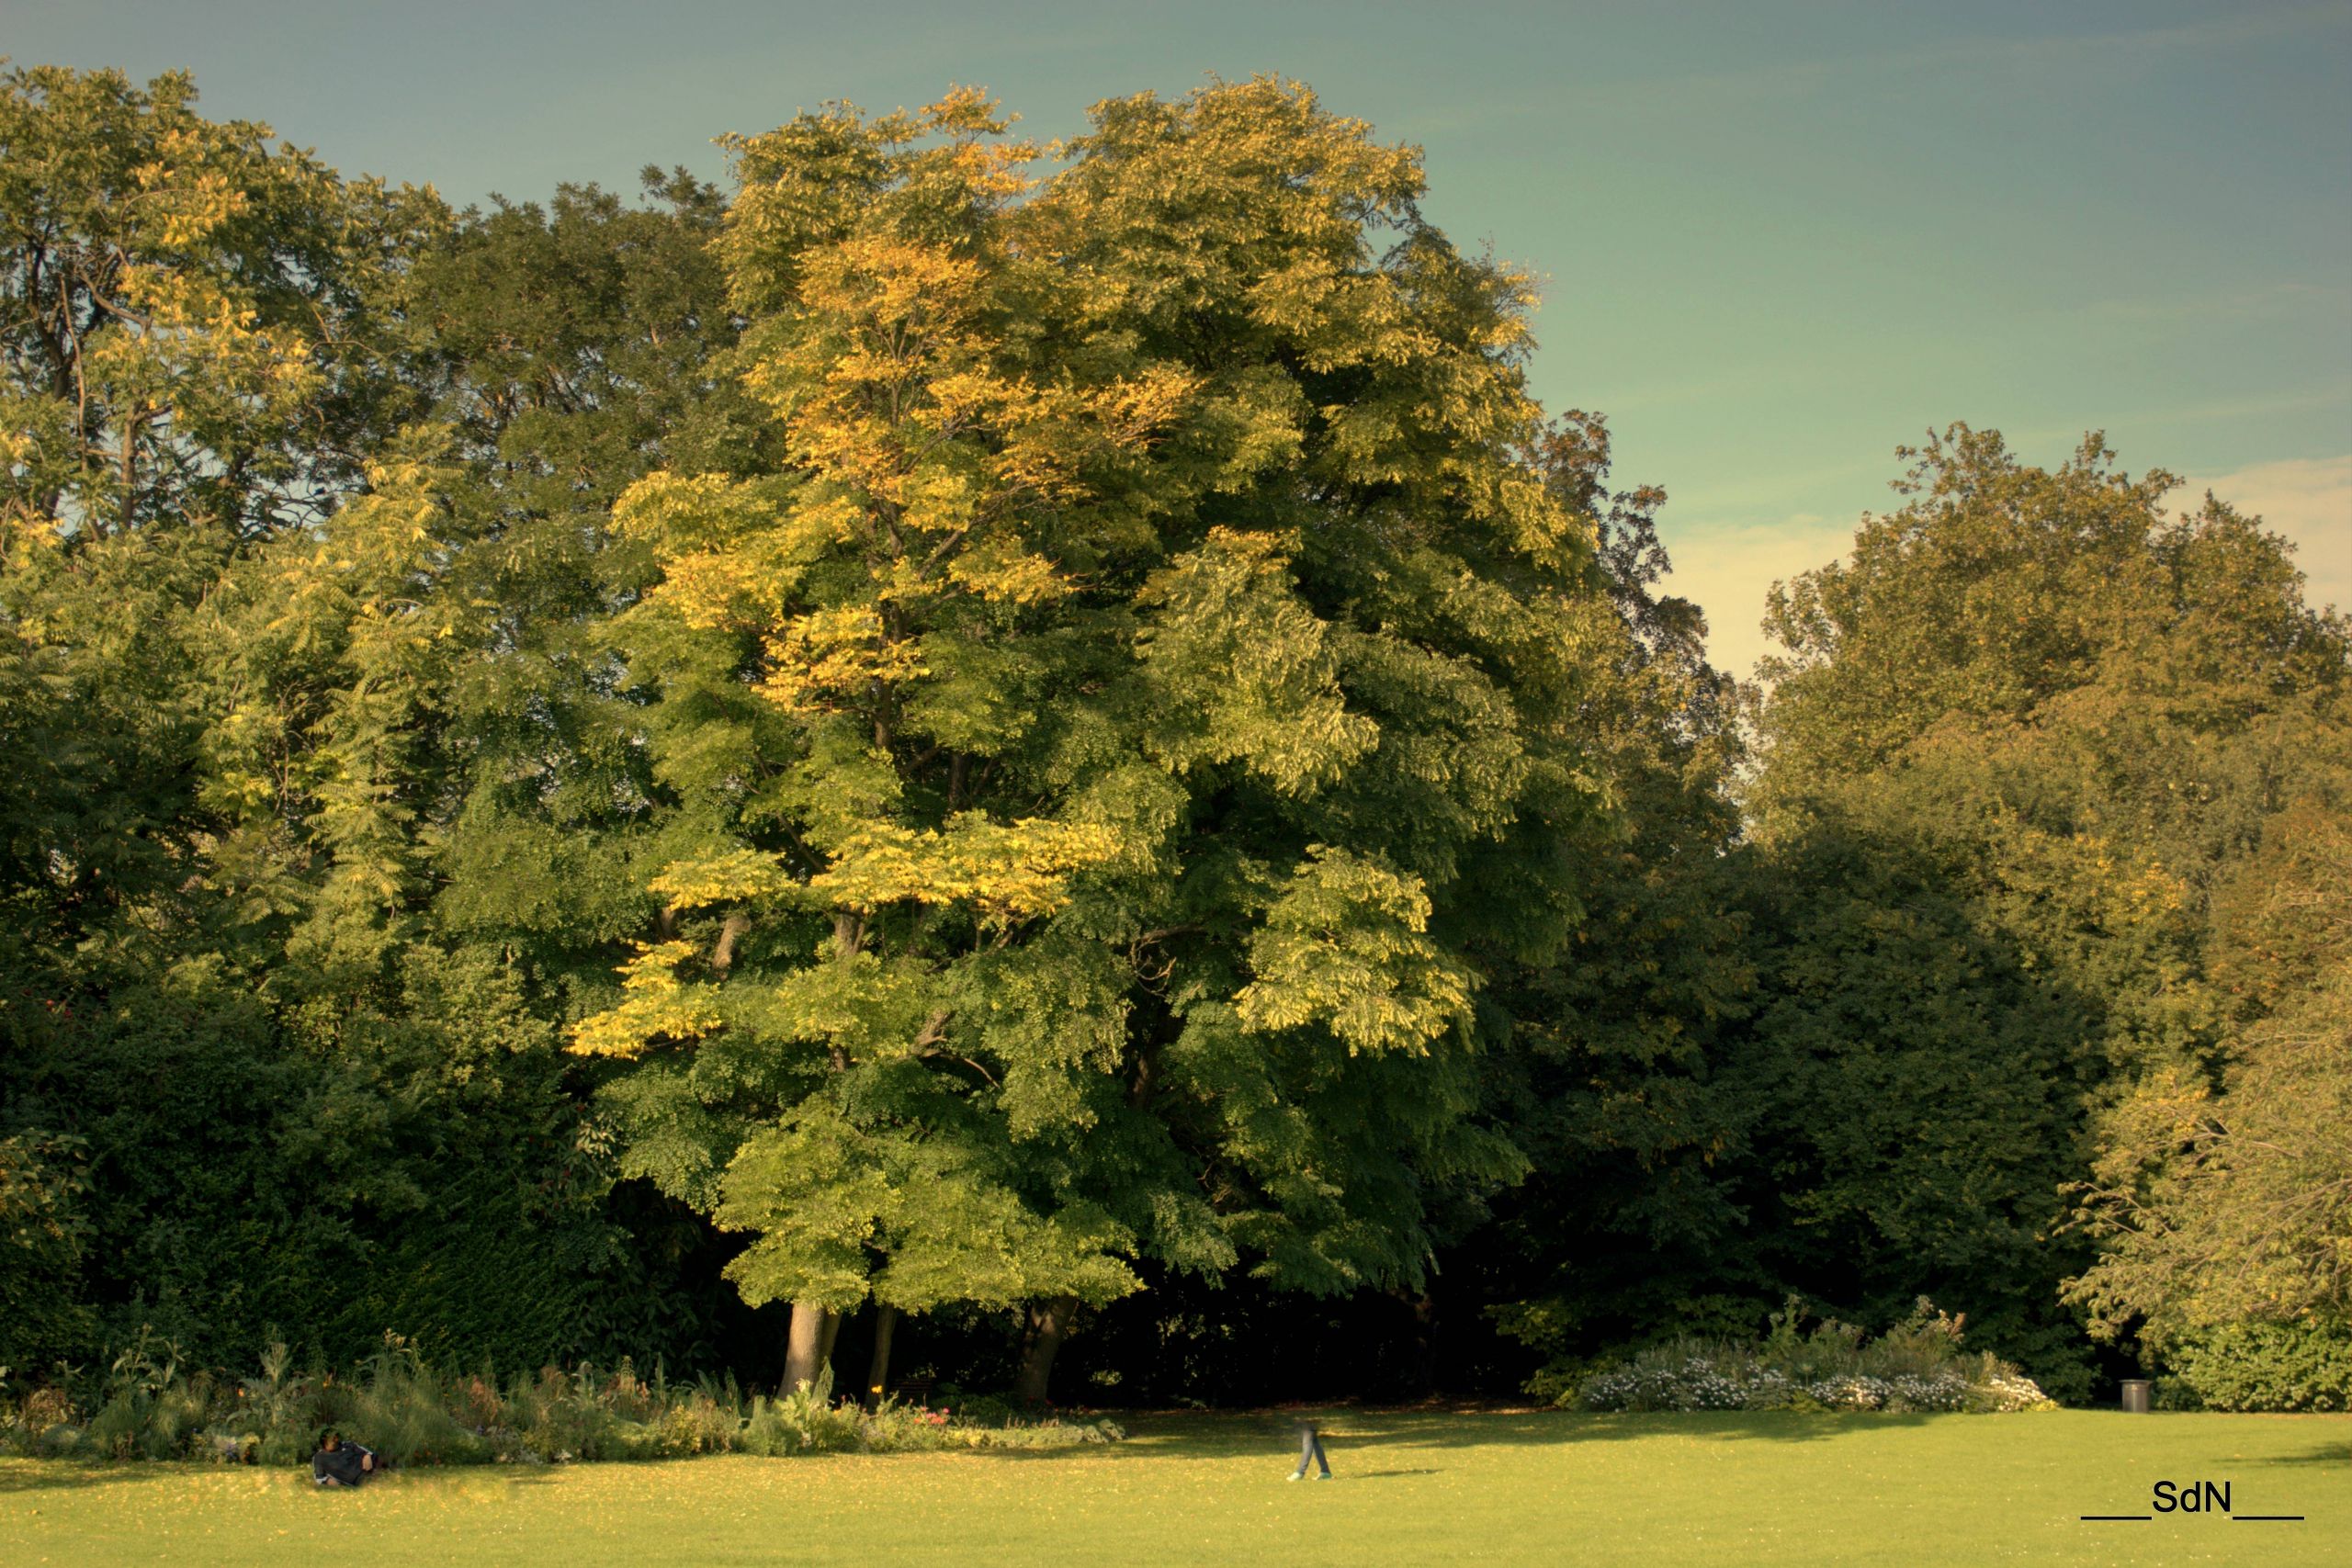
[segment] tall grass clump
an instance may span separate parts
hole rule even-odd
[[[80,1435],[80,1445],[94,1454],[111,1459],[160,1459],[175,1457],[201,1426],[214,1390],[209,1373],[183,1376],[177,1348],[168,1343],[156,1347],[144,1332],[110,1364],[102,1400]]]

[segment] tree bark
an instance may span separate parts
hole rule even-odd
[[[814,1386],[828,1363],[839,1325],[839,1314],[814,1303],[796,1301],[792,1305],[784,1386],[786,1393]],[[863,920],[852,911],[835,910],[833,919],[837,955],[844,962],[854,955],[862,939]],[[721,946],[727,959],[731,960],[732,942],[722,931]],[[832,1055],[835,1071],[844,1066],[837,1044]]]
[[[842,1320],[841,1313],[828,1310],[824,1312],[817,1355],[817,1364],[820,1370],[829,1369],[837,1341]]]
[[[815,1382],[821,1364],[820,1348],[823,1338],[824,1318],[829,1315],[819,1304],[797,1301],[792,1306],[784,1387],[786,1393]]]
[[[1417,1296],[1410,1296],[1400,1291],[1395,1293],[1407,1303],[1412,1312],[1413,1343],[1408,1375],[1414,1392],[1422,1398],[1433,1398],[1437,1392],[1437,1323],[1436,1303],[1432,1295],[1425,1290]]]
[[[730,969],[737,944],[751,927],[751,917],[748,911],[738,909],[729,912],[725,918],[711,955],[710,965],[714,973],[723,977]]]
[[[886,1395],[890,1355],[899,1309],[893,1305],[882,1304],[877,1307],[872,1354],[867,1373],[865,1404],[869,1410],[878,1408]]]
[[[1016,1398],[1025,1405],[1041,1405],[1047,1403],[1051,1371],[1078,1304],[1075,1296],[1064,1295],[1031,1303],[1028,1309],[1028,1331],[1016,1386]]]

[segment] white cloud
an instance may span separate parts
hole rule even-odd
[[[2260,516],[2268,528],[2297,544],[2296,562],[2306,576],[2305,601],[2352,611],[2352,454],[2332,457],[2292,459],[2259,464],[2214,477],[2196,476],[2172,499],[2177,508],[2194,509],[2207,489],[2242,513]]]
[[[1746,680],[1753,676],[1755,660],[1774,647],[1759,627],[1770,585],[1846,557],[1858,519],[1834,520],[1801,511],[1767,523],[1715,525],[1681,532],[1662,518],[1662,534],[1675,569],[1660,588],[1697,603],[1708,615],[1710,652],[1716,665]],[[2306,602],[2352,610],[2352,454],[2335,457],[2294,459],[2254,465],[2222,475],[2193,478],[2171,498],[2176,508],[2194,509],[2207,489],[2297,545],[2296,563],[2306,575]]]
[[[1661,585],[1662,591],[1692,600],[1707,614],[1710,654],[1716,666],[1745,680],[1752,676],[1755,660],[1775,647],[1760,629],[1769,586],[1843,558],[1851,547],[1855,521],[1832,521],[1812,513],[1795,513],[1773,523],[1717,526],[1682,537],[1665,539],[1674,570]]]

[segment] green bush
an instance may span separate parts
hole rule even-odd
[[[491,1457],[487,1443],[459,1425],[448,1409],[447,1391],[442,1380],[427,1369],[410,1345],[389,1335],[385,1348],[370,1360],[362,1384],[352,1392],[342,1433],[395,1464],[480,1462]]]
[[[1012,1403],[1000,1395],[967,1393],[953,1382],[943,1382],[932,1393],[932,1408],[948,1413],[956,1420],[978,1426],[1005,1426],[1016,1419],[1019,1412]]]
[[[80,1437],[85,1450],[113,1459],[163,1459],[179,1456],[189,1438],[203,1426],[214,1388],[207,1373],[185,1380],[180,1374],[177,1349],[167,1343],[155,1348],[144,1334],[111,1365],[102,1402]]]
[[[551,1367],[503,1383],[491,1374],[445,1375],[396,1335],[353,1377],[296,1374],[288,1347],[274,1341],[264,1353],[258,1375],[233,1382],[183,1371],[175,1348],[141,1337],[94,1390],[86,1420],[69,1388],[52,1383],[0,1400],[0,1450],[41,1457],[165,1460],[289,1466],[305,1464],[329,1430],[374,1450],[392,1464],[533,1463],[657,1459],[729,1451],[777,1457],[815,1452],[881,1452],[955,1447],[1045,1448],[1118,1440],[1124,1434],[1111,1422],[976,1420],[892,1402],[871,1413],[831,1398],[831,1376],[785,1395],[745,1399],[731,1378],[673,1388],[658,1368],[648,1382],[626,1360],[609,1375],[585,1363],[568,1372]]]
[[[2171,1375],[2158,1382],[2159,1402],[2166,1407],[2237,1412],[2339,1412],[2352,1409],[2352,1325],[2328,1324],[2311,1326],[2248,1324],[2213,1331],[2177,1342],[2167,1353]]]
[[[0,1140],[0,1301],[7,1303],[0,1317],[0,1364],[38,1365],[87,1349],[96,1316],[83,1299],[82,1263],[91,1229],[80,1208],[85,1190],[86,1145],[81,1138],[20,1134]]]
[[[729,1451],[736,1447],[743,1423],[733,1400],[723,1404],[711,1393],[699,1390],[665,1403],[650,1425],[654,1447],[664,1455],[684,1456]]]

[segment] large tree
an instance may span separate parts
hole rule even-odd
[[[564,190],[553,206],[450,216],[430,195],[341,178],[255,125],[203,120],[186,78],[12,72],[0,104],[8,236],[5,406],[10,460],[0,484],[0,729],[21,784],[0,807],[0,1134],[38,1280],[79,1300],[25,1303],[47,1355],[65,1325],[119,1337],[147,1322],[204,1358],[242,1358],[270,1324],[338,1359],[396,1329],[435,1348],[514,1361],[656,1348],[650,1280],[605,1206],[610,1166],[582,1144],[571,1063],[555,1051],[567,965],[605,968],[597,946],[645,903],[624,862],[601,906],[575,865],[532,862],[571,816],[627,821],[632,768],[600,628],[637,583],[602,547],[612,499],[668,449],[726,417],[702,369],[734,331],[706,247],[719,206],[713,191],[671,177],[637,210],[594,191]]]
[[[2124,475],[2098,437],[2051,469],[2020,463],[1996,434],[1958,426],[1916,451],[1901,510],[1863,521],[1851,558],[1774,590],[1768,626],[1791,652],[1765,667],[1760,767],[1748,800],[1769,901],[1758,923],[1763,990],[1752,1061],[1774,1108],[1764,1157],[1787,1221],[1769,1227],[1788,1268],[1882,1312],[1927,1288],[2060,1388],[2082,1391],[2080,1326],[2056,1303],[2057,1282],[2089,1260],[2058,1190],[2086,1173],[2098,1116],[2147,1084],[2217,1085],[2233,1054],[2230,998],[2215,978],[2215,890],[2282,830],[2299,799],[2343,797],[2347,647],[2342,620],[2305,606],[2287,545],[2222,504],[2168,508],[2169,474]]]
[[[1521,1157],[1480,1116],[1476,1051],[1510,1036],[1497,976],[1556,958],[1578,920],[1566,829],[1608,813],[1589,699],[1612,610],[1589,569],[1594,536],[1531,461],[1541,421],[1521,381],[1526,284],[1503,266],[1459,253],[1419,216],[1419,163],[1282,82],[1105,102],[1049,178],[977,96],[877,119],[834,108],[735,145],[742,184],[719,247],[748,329],[735,375],[766,407],[785,456],[750,470],[659,474],[624,497],[616,525],[655,550],[662,578],[629,618],[673,857],[651,885],[666,909],[628,963],[619,1002],[577,1027],[573,1049],[636,1062],[608,1090],[641,1168],[753,1237],[734,1271],[747,1292],[797,1303],[795,1376],[811,1375],[823,1314],[859,1304],[1030,1303],[1034,1396],[1074,1308],[1135,1289],[1137,1258],[1206,1272],[1233,1262],[1311,1292],[1420,1283],[1435,1197],[1510,1179]]]
[[[227,1292],[179,1287],[255,1262],[251,1224],[224,1220],[244,1196],[260,1228],[280,1186],[240,1156],[203,1158],[208,1129],[284,1099],[268,1021],[230,976],[260,951],[239,944],[206,875],[222,818],[206,792],[208,602],[268,540],[318,523],[360,483],[358,471],[402,402],[385,361],[379,288],[438,219],[430,197],[341,177],[255,124],[205,121],[184,74],[135,87],[119,73],[35,67],[0,76],[0,663],[5,735],[17,785],[0,805],[1,1131],[18,1151],[76,1147],[88,1155],[70,1192],[55,1170],[40,1186],[81,1210],[61,1224],[84,1237],[84,1287],[103,1305],[188,1330]]]

